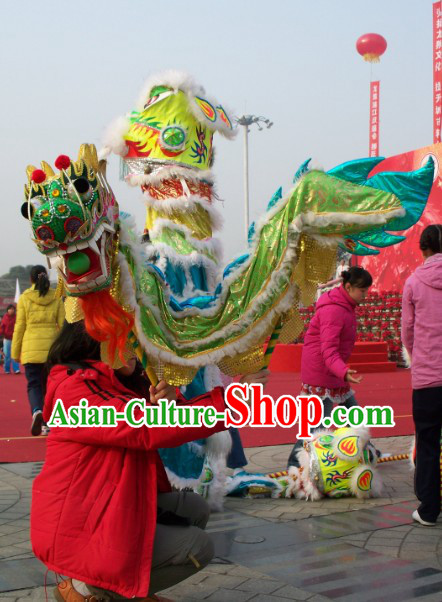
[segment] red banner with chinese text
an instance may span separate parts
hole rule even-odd
[[[369,157],[375,157],[379,156],[379,99],[380,81],[375,81],[370,83],[370,121],[369,144]]]
[[[433,4],[433,143],[441,142],[441,129],[442,107],[442,2],[439,0]]]
[[[442,167],[442,144],[436,144],[413,151],[387,158],[378,164],[374,170],[370,173],[370,177],[380,172],[387,171],[409,171],[416,170],[423,166],[431,155],[435,163],[435,177],[432,189],[425,209],[418,223],[414,226],[402,233],[406,236],[406,240],[398,244],[380,250],[380,254],[376,256],[365,256],[359,259],[358,264],[368,270],[373,276],[373,291],[397,291],[402,292],[405,281],[423,261],[422,254],[419,247],[420,233],[429,224],[442,224],[442,175],[440,171]]]

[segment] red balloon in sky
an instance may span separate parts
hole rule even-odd
[[[364,60],[371,62],[379,62],[379,58],[385,51],[387,47],[387,42],[383,36],[373,33],[368,33],[359,37],[356,43],[356,47],[359,54],[363,56]]]

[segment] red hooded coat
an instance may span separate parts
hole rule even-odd
[[[134,428],[121,421],[116,427],[53,427],[48,437],[46,458],[42,471],[33,482],[31,517],[31,540],[34,553],[49,569],[98,587],[114,591],[126,597],[142,597],[148,594],[153,544],[156,526],[157,490],[167,490],[165,473],[156,450],[160,448],[178,446],[184,443],[209,436],[226,428],[219,421],[214,428],[200,427],[146,427]],[[124,412],[125,404],[136,395],[121,384],[108,366],[100,362],[92,362],[90,368],[73,371],[64,366],[54,366],[49,376],[43,418],[48,422],[57,399],[61,399],[66,410],[86,397],[90,406],[113,405],[118,412]],[[223,389],[217,388],[211,392],[192,400],[194,404],[215,406],[217,413],[225,410]],[[141,417],[141,411],[137,407],[133,414],[137,420]]]

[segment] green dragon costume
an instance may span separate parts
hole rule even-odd
[[[213,134],[217,132],[229,138],[234,135],[231,118],[221,104],[212,98],[185,73],[167,72],[150,78],[145,84],[137,107],[126,117],[118,120],[108,133],[105,150],[106,154],[111,150],[121,155],[123,179],[131,186],[140,186],[146,208],[146,220],[143,239],[145,243],[144,252],[149,259],[163,274],[174,297],[180,301],[213,291],[219,279],[221,244],[211,236],[222,225],[222,218],[214,206],[217,199],[210,169],[213,163]],[[195,487],[209,475],[210,484],[209,493],[212,507],[219,506],[222,495],[215,499],[216,492],[223,492],[225,488],[225,460],[231,444],[230,434],[224,431],[206,440],[200,440],[175,448],[159,450],[170,481],[176,488]],[[202,394],[222,384],[218,367],[212,365],[200,368],[191,383],[181,387],[181,392],[189,399]],[[207,460],[211,467],[203,467]]]
[[[432,184],[433,165],[431,161],[418,171],[410,173],[382,173],[362,184],[343,179],[343,172],[332,175],[318,171],[307,172],[286,196],[271,202],[267,211],[256,225],[248,252],[228,266],[214,293],[179,302],[171,294],[160,271],[148,262],[131,218],[119,213],[117,202],[105,178],[105,161],[99,162],[93,145],[82,145],[77,162],[61,155],[56,164],[60,170],[56,175],[45,162],[42,170],[28,167],[29,178],[22,213],[29,218],[37,247],[50,261],[57,260],[64,294],[71,298],[85,298],[106,288],[134,315],[136,332],[132,344],[143,348],[143,363],[154,366],[158,374],[176,385],[189,384],[199,367],[213,363],[229,376],[262,368],[263,344],[281,319],[282,325],[280,340],[292,340],[301,326],[297,303],[308,304],[314,298],[317,283],[325,280],[334,267],[337,245],[346,239],[353,240],[368,233],[384,235],[386,228],[403,228],[419,218]],[[365,172],[370,172],[374,160],[364,160]],[[391,191],[401,186],[407,197]],[[359,172],[363,170],[360,162],[354,162]],[[411,214],[417,204],[420,211]]]
[[[22,214],[30,221],[35,242],[50,263],[56,262],[60,272],[60,292],[68,297],[67,307],[71,320],[86,317],[95,305],[85,302],[105,291],[136,321],[127,343],[137,353],[145,366],[152,366],[158,375],[174,385],[189,385],[202,367],[216,365],[229,376],[260,370],[263,364],[265,339],[277,329],[282,342],[292,341],[303,327],[297,305],[312,303],[318,282],[326,281],[334,269],[338,244],[357,254],[370,253],[373,246],[384,247],[404,239],[386,231],[403,231],[418,221],[432,185],[433,167],[431,160],[422,169],[411,173],[381,173],[369,179],[369,173],[381,158],[348,162],[326,173],[307,169],[307,162],[298,170],[294,187],[284,196],[280,188],[272,198],[264,215],[251,228],[247,252],[226,266],[222,277],[217,275],[218,250],[211,236],[219,221],[213,208],[213,178],[210,172],[213,154],[212,139],[215,131],[230,137],[233,133],[232,120],[222,105],[206,96],[203,89],[177,74],[150,81],[136,110],[120,122],[108,139],[107,148],[123,156],[127,182],[141,186],[147,203],[146,234],[151,242],[144,245],[130,216],[121,214],[105,175],[106,160],[99,161],[93,145],[82,145],[77,162],[62,155],[56,160],[57,174],[43,161],[41,170],[29,167]]]

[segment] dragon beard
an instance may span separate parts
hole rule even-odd
[[[121,361],[125,364],[125,351],[127,347],[128,336],[134,325],[134,319],[132,315],[124,310],[115,300],[111,295],[108,289],[95,292],[82,296],[80,300],[84,314],[84,322],[87,333],[94,339],[100,342],[108,344],[108,352],[110,360],[114,363],[116,351],[118,355]]]

